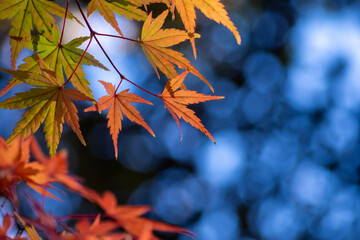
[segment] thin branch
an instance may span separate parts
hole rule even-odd
[[[152,93],[136,84],[130,80],[126,78],[123,79],[127,81],[141,90],[155,97],[160,98],[159,96],[153,93]]]
[[[159,97],[159,96],[153,93],[152,93],[136,84],[128,79],[123,75],[122,75],[113,62],[105,50],[96,36],[94,36],[95,39],[101,49],[108,60],[115,70],[119,75],[121,79],[125,80],[142,90],[147,93],[155,97]]]
[[[87,18],[84,13],[79,2],[79,0],[76,0],[76,3],[81,14],[92,36],[94,33],[94,32],[90,24],[87,19]]]
[[[106,51],[105,50],[96,36],[94,36],[95,39],[101,49],[108,60],[113,67],[119,75],[121,79],[125,79],[125,76],[122,75],[115,65],[111,59],[108,55]]]
[[[79,61],[73,71],[69,77],[63,85],[64,86],[69,82],[75,73],[84,57],[92,41],[93,37],[93,35],[92,35],[88,44],[84,51],[84,52],[81,57]]]
[[[62,45],[62,41],[64,33],[66,22],[67,14],[68,12],[69,0],[67,0],[67,3],[65,13],[63,25],[61,34],[59,43],[59,47],[63,46]]]
[[[75,234],[76,234],[76,231],[74,230],[66,224],[62,222],[56,222],[66,231],[70,233]]]
[[[98,214],[86,214],[82,215],[78,214],[73,214],[71,215],[67,215],[55,217],[56,220],[59,221],[73,220],[86,219],[94,219],[96,218]]]
[[[99,46],[110,63],[118,74],[120,76],[121,80],[117,88],[118,89],[123,80],[125,80],[137,87],[143,91],[155,97],[159,97],[159,96],[141,87],[128,79],[122,74],[121,73],[115,65],[101,44],[96,35],[103,36],[114,37],[139,43],[141,42],[133,39],[113,35],[105,34],[101,34],[96,32],[92,29],[90,24],[87,19],[84,12],[83,11],[79,2],[79,0],[76,0],[76,3],[81,14],[90,32],[92,37],[94,37]],[[68,82],[70,78],[69,78],[64,85]],[[86,51],[87,50],[85,50],[84,55]],[[89,40],[91,41],[92,38]]]
[[[123,79],[121,79],[117,87],[116,86],[115,94],[117,92],[119,88],[122,83]]]
[[[117,38],[130,41],[138,43],[140,43],[142,42],[134,39],[133,39],[121,36],[113,35],[109,34],[105,34],[96,32],[93,33],[96,35],[110,37]]]

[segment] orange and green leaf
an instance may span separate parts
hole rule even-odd
[[[122,15],[131,20],[135,19],[139,21],[144,21],[147,15],[144,11],[139,8],[143,3],[142,1],[125,1],[127,0],[119,1],[97,0],[92,0],[88,5],[88,17],[92,14],[97,10],[112,27],[122,36],[123,35],[119,27],[115,17],[114,13]]]
[[[34,73],[22,71],[13,71],[4,69],[0,69],[2,71],[9,73],[15,78],[23,82],[39,88],[32,88],[26,92],[17,93],[14,97],[11,97],[0,103],[0,108],[9,109],[17,109],[30,108],[21,116],[23,117],[17,124],[7,142],[12,142],[17,135],[21,135],[25,138],[29,137],[32,133],[36,132],[40,126],[44,121],[45,138],[51,154],[53,156],[55,155],[62,131],[62,125],[65,117],[67,123],[78,136],[82,143],[85,144],[79,127],[76,107],[73,104],[69,99],[88,101],[92,101],[92,99],[86,96],[77,90],[66,90],[62,85],[62,81],[54,77],[55,73],[45,69],[42,75]],[[40,58],[39,62],[42,62]]]
[[[43,32],[52,33],[53,26],[55,25],[55,21],[51,14],[61,17],[65,17],[65,9],[51,1],[43,0],[0,0],[0,21],[6,19],[12,19],[11,25],[12,26],[9,32],[11,51],[11,64],[13,69],[15,69],[16,61],[21,51],[31,40],[31,32],[34,28],[39,32]],[[75,17],[70,13],[68,13],[67,18],[72,19]]]
[[[70,77],[85,51],[77,47],[89,39],[89,37],[84,37],[76,38],[64,45],[60,45],[60,38],[58,29],[55,26],[52,31],[52,35],[40,35],[36,46],[38,53],[37,54],[49,67],[54,70],[57,79],[63,80],[64,72],[66,77]],[[90,98],[93,98],[92,92],[89,86],[89,81],[85,78],[85,74],[82,69],[82,65],[89,65],[96,66],[105,70],[109,70],[98,61],[89,53],[85,53],[85,55],[76,71],[73,75],[71,79],[72,84],[81,92]],[[25,63],[19,66],[19,70],[29,72],[41,74],[42,72],[41,66],[39,63],[38,58],[35,54],[28,57],[23,60]],[[0,96],[6,93],[11,88],[22,82],[15,78],[9,82],[6,89],[4,89],[0,92]]]

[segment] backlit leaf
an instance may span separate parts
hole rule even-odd
[[[183,228],[153,220],[142,217],[140,216],[151,210],[151,208],[147,206],[122,206],[117,204],[117,200],[113,193],[109,192],[105,192],[97,201],[97,202],[104,210],[107,216],[112,218],[117,221],[119,225],[138,239],[145,240],[152,240],[157,239],[153,233],[153,231],[169,232],[174,233],[180,233],[187,234],[194,237],[193,233]]]
[[[226,27],[232,32],[235,37],[238,44],[241,44],[241,39],[240,35],[232,21],[230,19],[226,10],[225,9],[224,5],[219,1],[221,0],[192,0],[196,7],[202,11],[206,17],[213,20],[218,23],[220,23]]]
[[[123,35],[119,27],[115,17],[114,13],[122,15],[131,20],[136,19],[134,20],[144,21],[147,15],[144,11],[137,7],[144,3],[141,1],[133,1],[119,0],[115,1],[103,0],[92,0],[88,6],[88,17],[97,10],[99,11],[100,15],[102,15],[107,22],[114,28],[122,37]]]
[[[184,57],[182,53],[166,48],[190,39],[189,35],[185,31],[174,29],[167,29],[163,30],[161,28],[164,23],[166,16],[168,12],[166,11],[153,20],[151,12],[148,17],[143,26],[141,40],[143,50],[148,59],[158,75],[157,68],[162,72],[170,79],[175,77],[178,75],[176,70],[175,65],[179,68],[187,70],[191,72],[205,82],[211,89],[213,92],[213,89],[209,82],[197,71],[195,67],[191,65],[190,61]],[[197,34],[196,37],[200,37]]]
[[[85,144],[84,140],[81,134],[78,122],[77,111],[70,99],[89,101],[93,100],[77,90],[67,90],[62,86],[62,82],[55,78],[55,74],[48,74],[45,70],[43,75],[41,75],[29,72],[17,71],[12,71],[4,69],[0,69],[12,75],[19,80],[36,87],[42,87],[40,88],[31,88],[28,92],[18,93],[13,97],[11,97],[0,103],[0,108],[11,109],[15,109],[30,108],[21,116],[23,117],[16,125],[8,140],[10,143],[17,135],[21,135],[25,138],[29,137],[32,133],[36,132],[40,125],[44,122],[45,139],[50,150],[50,154],[54,157],[58,145],[63,128],[62,126],[65,116],[66,121],[78,136],[82,143]]]
[[[91,107],[85,109],[86,112],[91,111],[101,111],[109,109],[107,116],[108,120],[108,126],[110,129],[110,133],[112,136],[113,144],[114,142],[115,155],[117,158],[118,151],[117,144],[117,140],[119,132],[122,128],[121,122],[123,119],[123,114],[131,121],[136,123],[140,125],[146,129],[151,135],[156,136],[152,130],[144,120],[141,116],[139,112],[131,103],[143,103],[152,105],[152,103],[132,93],[128,93],[129,89],[116,93],[115,86],[110,83],[99,81],[104,86],[106,90],[109,95],[101,97],[97,103]]]
[[[14,70],[17,58],[22,49],[27,45],[31,38],[31,32],[34,26],[38,32],[46,32],[51,33],[54,25],[55,25],[55,21],[51,14],[61,17],[65,17],[65,9],[51,1],[45,0],[0,0],[0,21],[6,19],[12,19],[11,25],[12,26],[9,32],[11,51],[11,65]],[[75,17],[70,13],[68,13],[67,18],[72,19]]]
[[[196,25],[196,18],[195,7],[202,11],[203,14],[208,18],[214,20],[214,21],[223,25],[231,31],[235,37],[238,44],[242,43],[241,42],[241,38],[239,33],[237,29],[233,23],[230,19],[226,10],[223,4],[218,0],[175,0],[175,5],[180,15],[182,21],[186,30],[190,33],[194,33]],[[163,0],[166,4],[169,0]],[[174,5],[174,3],[171,4]]]
[[[187,107],[187,105],[192,104],[197,104],[201,102],[206,102],[206,101],[223,99],[225,97],[219,96],[215,96],[205,95],[201,93],[198,93],[195,91],[186,90],[182,89],[178,90],[182,84],[188,72],[187,71],[170,80],[169,80],[160,96],[163,101],[165,106],[169,111],[175,120],[181,131],[179,118],[183,118],[187,122],[204,133],[207,136],[215,143],[214,139],[210,133],[204,126],[199,118],[195,114],[195,112]]]

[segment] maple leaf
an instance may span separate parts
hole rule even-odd
[[[7,144],[5,140],[1,136],[0,139],[0,195],[5,196],[10,199],[14,206],[18,205],[16,193],[13,188],[19,181],[28,181],[32,176],[37,174],[39,172],[33,168],[31,163],[28,163],[30,158],[30,149],[31,139],[24,140],[21,136],[17,136],[14,140],[12,144]]]
[[[34,25],[38,32],[52,32],[52,29],[55,24],[55,21],[51,14],[61,17],[65,17],[65,9],[58,5],[48,0],[0,0],[0,20],[9,19],[13,18],[11,24],[12,26],[9,32],[11,51],[11,64],[13,69],[15,69],[16,59],[31,37],[31,31]],[[68,12],[66,17],[74,20],[74,16]]]
[[[12,200],[15,205],[17,204],[16,192],[11,192],[11,187],[14,187],[18,182],[23,181],[31,188],[43,195],[57,199],[56,197],[48,192],[45,188],[53,188],[49,183],[61,183],[71,190],[78,193],[90,201],[94,201],[98,195],[92,190],[82,185],[79,178],[68,175],[67,153],[63,151],[59,152],[56,156],[50,158],[44,155],[34,136],[31,136],[24,140],[21,135],[17,135],[11,144],[7,144],[5,140],[0,136],[0,194],[5,196]],[[37,161],[29,162],[30,156],[30,148],[32,154]]]
[[[240,35],[232,21],[230,19],[227,12],[224,7],[220,0],[162,0],[162,2],[168,5],[172,12],[173,17],[174,19],[174,10],[175,6],[179,13],[184,26],[187,31],[189,35],[195,59],[197,55],[196,53],[195,40],[196,36],[194,36],[196,25],[196,16],[195,7],[201,10],[206,17],[213,20],[218,23],[220,23],[226,27],[232,32],[235,37],[238,44],[241,44],[241,39]]]
[[[117,141],[119,132],[122,128],[121,122],[123,119],[123,114],[131,121],[136,123],[140,125],[146,129],[151,135],[155,137],[155,134],[141,116],[139,112],[131,103],[143,103],[147,104],[152,105],[152,103],[132,93],[128,93],[129,89],[124,90],[119,93],[117,93],[114,85],[110,83],[106,82],[100,80],[99,82],[103,85],[109,95],[104,96],[100,98],[98,102],[94,105],[86,109],[85,108],[85,112],[92,111],[101,111],[109,109],[107,116],[108,120],[108,124],[114,145],[116,159],[118,154]]]
[[[121,206],[117,205],[117,201],[115,196],[112,192],[108,191],[107,191],[102,194],[102,196],[99,196],[95,199],[98,205],[105,210],[106,214],[111,217],[115,219],[117,219],[121,222],[129,218],[137,217],[151,210],[152,208],[148,206]]]
[[[174,0],[172,5],[175,6],[179,13],[185,28],[190,34],[190,35],[195,33],[195,31],[196,21],[195,23],[196,16],[194,4],[192,0]],[[197,58],[195,43],[195,38],[191,36],[190,41],[192,46],[193,52],[195,59]]]
[[[60,39],[59,32],[56,26],[54,26],[51,35],[47,34],[43,34],[39,35],[39,39],[36,45],[36,49],[38,53],[28,57],[23,60],[25,63],[19,66],[19,70],[24,71],[28,71],[41,74],[42,70],[38,60],[40,57],[52,70],[53,68],[57,79],[63,79],[64,72],[67,78],[70,77],[85,51],[77,47],[89,39],[89,37],[84,37],[76,38],[66,44],[60,45]],[[93,98],[92,92],[89,87],[89,83],[80,65],[74,74],[71,79],[72,85],[88,97]],[[91,65],[96,66],[108,71],[109,70],[98,61],[89,53],[85,53],[85,55],[81,62],[84,65]],[[22,81],[13,78],[9,83],[0,93],[0,96],[6,93],[7,91]],[[30,49],[31,43],[28,43]]]
[[[111,233],[109,232],[117,228],[118,228],[118,224],[116,222],[110,221],[100,221],[100,216],[99,214],[91,225],[87,219],[83,219],[76,223],[76,229],[78,230],[78,234],[74,234],[65,236],[65,239],[76,240],[90,239],[93,240],[97,239],[106,240],[114,240],[131,239],[131,235],[130,237],[129,234],[123,233]]]
[[[113,193],[106,191],[102,196],[97,199],[97,203],[105,210],[106,215],[116,220],[120,225],[122,227],[131,234],[144,240],[157,239],[152,233],[153,230],[161,231],[166,232],[172,232],[183,233],[188,234],[194,236],[191,232],[179,227],[141,217],[142,215],[151,210],[151,207],[145,206],[121,206],[117,205],[117,200]]]
[[[194,238],[196,238],[195,234],[190,231],[180,227],[154,220],[141,217],[136,217],[138,218],[127,219],[127,220],[123,222],[123,228],[128,232],[135,236],[140,240],[156,240],[160,239],[154,236],[153,231],[156,231],[172,233],[177,233],[186,234],[193,237]]]
[[[214,139],[210,133],[204,126],[199,118],[195,114],[195,112],[186,106],[190,104],[195,104],[206,101],[223,99],[225,97],[219,96],[215,96],[205,95],[201,93],[198,93],[195,91],[186,90],[182,89],[178,90],[181,86],[185,78],[189,71],[186,71],[174,78],[168,81],[162,93],[159,97],[163,100],[165,106],[169,111],[179,127],[181,132],[180,122],[179,124],[179,118],[183,118],[187,122],[204,133],[207,136],[215,143]]]
[[[237,29],[233,23],[230,19],[226,10],[223,4],[218,0],[172,0],[172,5],[175,6],[179,13],[182,21],[186,30],[190,33],[194,33],[196,25],[196,16],[195,7],[201,10],[206,17],[213,20],[218,23],[220,23],[226,27],[232,32],[235,37],[238,44],[241,44],[241,38],[239,33]],[[196,59],[196,53],[194,40],[195,39],[191,38],[192,43],[195,57]],[[168,2],[167,0],[164,2]]]
[[[15,138],[12,144],[7,144],[5,140],[1,137],[0,138],[0,168],[7,168],[27,163],[29,161],[30,155],[30,140],[23,140],[20,135],[19,137]]]
[[[152,19],[152,13],[150,13],[143,26],[141,36],[141,43],[144,52],[159,77],[157,67],[162,72],[170,79],[175,77],[178,75],[175,69],[175,64],[179,68],[187,70],[197,76],[208,85],[213,92],[213,89],[209,82],[197,71],[195,67],[191,65],[189,60],[184,57],[182,53],[166,48],[169,47],[189,39],[189,35],[184,31],[176,29],[161,29],[161,28],[169,11],[165,11],[155,19]],[[193,36],[199,37],[198,33]]]
[[[221,0],[192,0],[196,7],[202,11],[204,15],[210,19],[214,20],[215,22],[220,23],[229,29],[233,34],[236,39],[237,42],[240,46],[241,42],[241,38],[240,35],[232,21],[230,19],[226,10],[225,9],[224,5],[219,1]],[[176,0],[179,1],[185,1],[183,0]]]
[[[134,1],[128,0],[130,1],[123,0],[119,1],[97,0],[92,0],[88,5],[88,17],[97,10],[112,27],[122,36],[123,35],[119,27],[114,14],[115,13],[122,15],[131,20],[136,19],[134,20],[144,21],[147,15],[144,11],[138,8],[140,6],[145,3],[140,1]]]
[[[106,191],[102,196],[97,199],[97,202],[101,208],[102,207],[107,215],[108,216],[116,220],[122,228],[139,239],[144,240],[153,240],[158,239],[153,234],[153,230],[157,231],[179,233],[184,233],[194,237],[194,234],[186,229],[157,221],[141,217],[141,216],[152,209],[147,206],[121,206],[117,205],[117,200],[113,193]]]
[[[54,157],[58,145],[63,128],[64,118],[67,123],[77,135],[81,142],[85,145],[85,142],[81,133],[78,121],[77,110],[75,106],[71,100],[82,101],[92,101],[92,99],[86,96],[76,89],[67,89],[63,87],[63,80],[56,78],[53,71],[43,68],[43,75],[35,73],[23,71],[13,71],[5,69],[0,70],[12,75],[12,76],[25,83],[37,87],[25,92],[17,93],[16,96],[10,98],[0,103],[0,108],[9,109],[17,109],[30,108],[21,116],[23,117],[17,124],[7,142],[11,143],[17,135],[21,135],[26,139],[39,128],[40,124],[44,122],[45,139],[49,148],[50,155]],[[44,64],[41,59],[39,59],[40,64]]]
[[[61,183],[69,189],[79,194],[90,201],[94,201],[97,197],[97,194],[92,190],[86,187],[81,183],[81,179],[75,176],[71,176],[68,171],[67,152],[65,151],[60,151],[56,156],[49,158],[47,157],[38,159],[37,158],[38,162],[33,162],[32,167],[38,170],[38,174],[29,177],[30,181],[26,182],[29,186],[43,195],[57,199],[57,198],[44,189],[43,186],[52,187],[48,184],[53,183]]]

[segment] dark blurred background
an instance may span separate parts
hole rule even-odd
[[[262,239],[271,240],[340,239],[345,240],[360,239],[360,199],[359,182],[360,148],[359,136],[360,102],[360,0],[295,0],[289,1],[235,0],[222,1],[242,36],[242,43],[239,47],[230,31],[208,19],[198,10],[197,30],[203,37],[197,40],[198,57],[195,62],[188,42],[179,48],[214,86],[216,95],[226,96],[224,100],[200,104],[193,107],[217,142],[216,146],[203,134],[182,121],[183,140],[176,124],[161,102],[125,83],[121,88],[128,89],[153,102],[155,106],[137,106],[156,135],[155,139],[145,130],[124,119],[124,128],[119,135],[119,158],[115,161],[113,146],[107,125],[106,114],[85,113],[81,111],[89,105],[78,104],[81,128],[88,146],[84,148],[74,134],[66,128],[59,148],[68,150],[71,171],[83,177],[87,185],[98,191],[112,190],[121,204],[151,204],[157,211],[150,216],[163,221],[183,226],[195,232],[200,240],[249,240]],[[131,43],[103,37],[104,45],[120,70],[126,77],[154,93],[162,91],[166,79],[158,80],[140,47]],[[67,193],[65,202],[47,201],[45,206],[56,215],[94,212],[97,208],[71,193]],[[117,83],[119,78],[115,73],[86,67],[86,73],[97,99],[106,93],[97,79]],[[8,137],[22,112],[0,110],[0,135]],[[125,36],[138,38],[141,25],[119,17],[118,21]],[[1,46],[1,67],[10,68],[8,39],[5,38],[7,29],[3,27]],[[108,33],[115,32],[97,13],[89,18],[95,30]],[[86,36],[88,31],[69,21],[65,38],[69,40],[77,36]],[[190,76],[185,83],[190,88],[211,95],[210,90],[196,77]],[[112,69],[94,42],[89,51],[110,69]],[[169,236],[169,239],[190,240],[187,236]],[[40,132],[35,135],[44,144],[44,136]],[[158,6],[151,6],[153,12],[159,12]],[[9,77],[3,75],[2,87]],[[24,51],[22,58],[30,53]],[[79,15],[75,8],[71,12]]]

